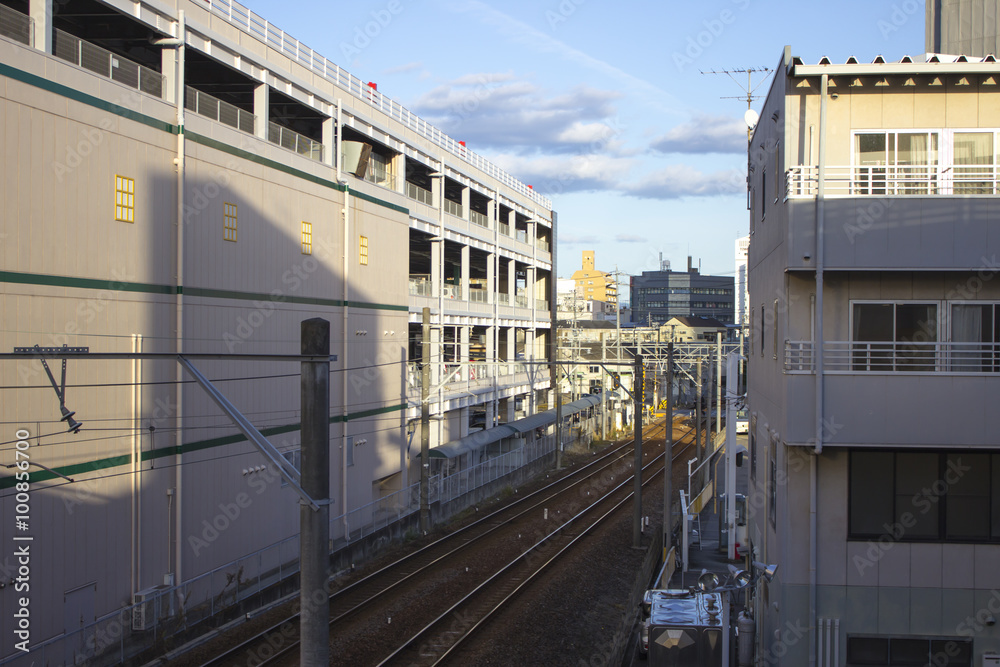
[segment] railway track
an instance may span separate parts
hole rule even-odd
[[[561,478],[516,502],[456,531],[333,593],[330,598],[331,628],[361,612],[374,602],[391,598],[392,594],[426,577],[429,572],[445,567],[467,548],[480,543],[490,536],[499,541],[497,533],[506,529],[516,530],[515,524],[531,514],[538,515],[543,507],[597,479],[609,480],[624,479],[617,487],[630,485],[633,450],[631,443],[626,443],[577,468]],[[298,652],[298,631],[297,614],[287,618],[247,641],[204,663],[203,667],[222,665],[243,664],[252,656],[255,664],[266,665],[293,664]],[[651,425],[643,442],[662,441],[665,430],[663,422]],[[656,447],[643,454],[646,470],[658,460],[663,461]],[[692,431],[688,430],[684,438],[675,444],[674,461],[682,457]],[[541,541],[552,545],[563,539],[565,525],[550,533]],[[538,543],[527,552],[540,553]],[[280,635],[280,644],[273,641]],[[596,499],[595,505],[605,501]]]

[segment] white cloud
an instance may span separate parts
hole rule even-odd
[[[674,127],[663,136],[653,141],[650,146],[655,150],[664,153],[747,153],[746,127],[742,119],[705,114],[698,114],[690,121]]]
[[[656,199],[674,199],[682,197],[728,195],[746,192],[745,174],[739,170],[735,169],[706,174],[693,167],[686,165],[671,165],[649,175],[640,181],[625,186],[626,193],[639,198]]]

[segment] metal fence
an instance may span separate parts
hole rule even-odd
[[[21,13],[4,5],[0,5],[0,36],[4,36],[29,46],[33,46],[33,20],[27,15]]]
[[[449,199],[444,199],[444,208],[445,212],[460,218],[464,217],[464,208],[462,204]]]
[[[823,341],[824,371],[834,373],[910,373],[995,374],[1000,373],[1000,343],[984,342]],[[784,366],[786,372],[799,373],[812,373],[815,368],[815,344],[811,341],[785,341]]]
[[[406,195],[410,198],[429,206],[433,206],[433,194],[431,191],[421,187],[407,180],[406,185]]]
[[[255,133],[256,116],[252,113],[191,87],[186,87],[185,108],[197,114],[225,124],[250,134]]]
[[[268,138],[270,142],[309,158],[318,161],[322,161],[324,147],[321,143],[270,121],[268,127]]]
[[[826,196],[915,196],[954,195],[995,195],[1000,187],[1000,173],[996,164],[967,165],[942,162],[938,164],[912,165],[832,165],[826,167],[825,184]],[[802,165],[792,167],[786,174],[786,196],[790,198],[813,197],[818,194],[819,166]]]
[[[160,73],[131,61],[100,47],[56,28],[54,34],[53,52],[55,56],[92,72],[148,94],[162,98],[164,78]]]
[[[486,228],[489,228],[489,220],[488,216],[479,212],[474,210],[470,210],[469,217],[470,221],[473,223]]]

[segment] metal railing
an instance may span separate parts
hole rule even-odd
[[[469,301],[479,303],[488,303],[488,290],[480,289],[469,289]]]
[[[549,243],[545,239],[539,238],[536,245],[538,249],[544,252],[550,252],[550,247]]]
[[[542,299],[537,299],[536,297],[535,304],[535,309],[539,311],[548,311],[550,306],[549,301]]]
[[[470,210],[469,214],[469,218],[471,222],[480,226],[487,228],[489,228],[489,220],[488,216],[479,212],[474,210]]]
[[[164,76],[154,70],[145,67],[59,29],[54,29],[53,52],[55,56],[109,79],[151,95],[162,98]]]
[[[497,180],[515,192],[533,201],[547,209],[551,209],[551,201],[487,160],[463,146],[440,130],[413,114],[408,110],[341,68],[323,56],[274,26],[265,19],[234,0],[197,0],[214,14],[307,69],[374,107],[391,118],[398,121],[414,132]]]
[[[209,118],[250,134],[255,133],[256,115],[194,88],[186,86],[185,108],[199,115]]]
[[[28,46],[33,46],[33,36],[34,20],[29,16],[21,13],[5,5],[0,5],[0,35],[12,39]]]
[[[500,234],[510,237],[510,227],[508,223],[498,222],[498,227]]]
[[[467,382],[477,382],[498,377],[504,377],[519,374],[528,373],[529,365],[519,361],[473,362],[446,362],[442,364],[443,377],[448,376],[448,385]],[[422,384],[421,361],[409,361],[407,365],[407,381],[410,389],[419,390]],[[544,371],[546,378],[549,371]]]
[[[319,142],[273,122],[268,122],[268,138],[270,142],[309,158],[318,161],[323,161],[324,146]]]
[[[411,182],[407,181],[406,184],[406,196],[429,206],[433,206],[433,195],[432,191],[423,188]]]
[[[1000,343],[978,342],[834,341],[824,341],[824,372],[852,374],[915,373],[1000,374]],[[784,369],[790,373],[812,373],[815,369],[815,344],[811,341],[785,341]]]
[[[499,305],[503,305],[505,306],[509,305],[510,301],[510,295],[505,292],[497,292],[496,295],[496,300]]]
[[[409,281],[409,294],[415,296],[423,296],[428,297],[432,296],[432,283],[429,277],[421,276],[410,276]]]
[[[464,208],[462,204],[449,199],[444,199],[444,208],[445,212],[460,218],[464,217]]]
[[[463,290],[461,285],[445,284],[442,288],[444,298],[461,300],[463,297]]]
[[[827,166],[825,182],[826,196],[920,196],[943,195],[997,195],[1000,183],[997,165],[968,165],[940,164],[931,165]],[[819,166],[795,166],[788,170],[786,177],[786,196],[790,198],[814,197],[818,194]]]
[[[529,305],[529,299],[527,294],[517,294],[515,298],[515,305],[520,307],[527,308]]]

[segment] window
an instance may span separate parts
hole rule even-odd
[[[116,175],[116,186],[115,220],[130,223],[134,223],[135,202],[134,201],[134,179]]]
[[[762,171],[762,176],[761,189],[762,195],[760,199],[761,201],[761,216],[762,222],[766,215],[767,187],[767,177],[766,166]]]
[[[368,166],[364,177],[366,181],[389,188],[395,188],[394,159],[390,156],[382,155],[373,151],[370,155]]]
[[[756,435],[757,417],[755,413],[751,417],[749,426],[748,443],[749,456],[750,460],[750,477],[755,483],[756,479],[757,456],[756,447]]]
[[[939,134],[934,132],[903,132],[868,131],[856,133],[854,139],[854,172],[855,194],[889,195],[900,194],[932,194],[937,192],[937,171]]]
[[[224,204],[224,240],[233,242],[237,242],[237,205],[228,202]]]
[[[297,470],[301,471],[301,448],[291,450],[282,451],[282,456]],[[281,487],[285,487],[288,486],[288,481],[282,476]]]
[[[369,262],[368,243],[368,237],[364,236],[360,236],[359,243],[359,264],[367,266]]]
[[[772,313],[773,317],[772,326],[773,324],[773,332],[772,336],[773,340],[773,359],[778,360],[778,328],[777,324],[778,320],[778,299],[775,299],[773,303]]]
[[[938,323],[938,308],[936,303],[854,303],[852,310],[852,366],[854,371],[930,371],[935,369],[936,346]]]
[[[301,222],[301,253],[307,255],[312,255],[312,224],[308,222]]]
[[[345,439],[345,444],[344,444],[346,456],[346,465],[349,467],[354,466],[354,436],[346,436]]]
[[[781,198],[781,179],[777,178],[779,173],[778,166],[780,142],[776,141],[773,154],[774,164],[774,171],[775,177],[773,178],[774,198],[774,204],[777,204]]]
[[[869,636],[848,634],[847,639],[847,667],[874,666],[906,666],[923,667],[927,665],[940,665],[944,667],[972,667],[973,640],[968,637],[941,637],[932,639],[914,636]]]
[[[950,357],[950,370],[960,372],[1000,372],[1000,351],[996,344],[1000,342],[1000,320],[998,310],[999,304],[988,303],[984,304],[952,304],[950,322],[951,330],[951,340],[954,344]]]
[[[955,132],[953,139],[954,161],[953,194],[994,194],[994,175],[995,153],[993,132]]]
[[[889,538],[898,541],[969,542],[1000,542],[1000,453],[968,451],[883,451],[855,450],[850,453],[849,470],[849,536],[853,539]]]
[[[760,340],[760,355],[763,356],[764,354],[765,340],[765,328],[764,307],[765,306],[761,305],[760,312],[760,327],[761,331]]]

